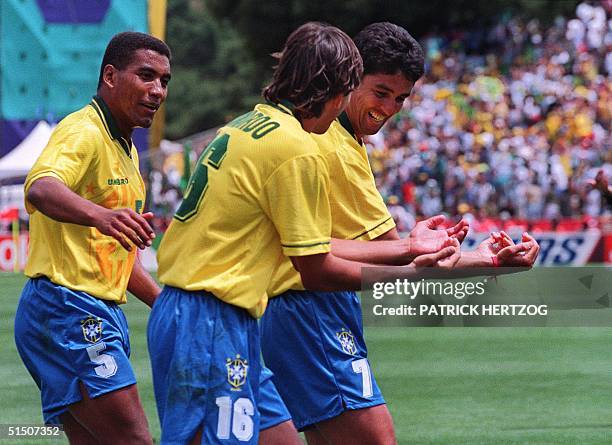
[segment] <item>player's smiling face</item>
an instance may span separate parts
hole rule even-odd
[[[405,99],[410,95],[414,83],[400,73],[394,74],[369,74],[364,76],[360,85],[352,94],[350,101],[346,109],[347,114],[357,136],[361,137],[377,133],[387,120],[401,109]]]
[[[124,135],[129,135],[134,127],[149,128],[152,123],[155,114],[167,96],[167,88],[170,77],[170,65],[167,57],[152,50],[140,49],[135,52],[132,62],[124,70],[114,70],[112,94],[113,98],[113,105],[111,109],[119,127]]]

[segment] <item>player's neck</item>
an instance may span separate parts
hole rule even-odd
[[[320,118],[314,117],[306,118],[302,117],[298,118],[305,132],[320,134],[325,132],[327,128],[322,128],[323,124]]]
[[[356,128],[358,128],[358,125],[355,125],[354,122],[358,122],[357,118],[358,117],[354,115],[353,110],[350,106],[350,102],[345,111],[345,115],[344,117],[346,122],[344,125],[347,130],[353,135],[355,139],[359,142],[363,141],[365,134],[360,134]]]
[[[102,89],[97,91],[97,96],[103,100],[106,107],[108,111],[111,115],[115,125],[122,137],[129,141],[131,139],[133,128],[130,124],[126,122],[127,120],[124,116],[120,111],[120,108],[117,104],[114,97],[112,95],[108,94],[106,90]]]

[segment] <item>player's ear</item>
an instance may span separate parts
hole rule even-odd
[[[115,86],[116,80],[116,74],[118,70],[112,65],[108,64],[104,66],[104,67],[102,75],[102,81],[108,88],[112,88]]]
[[[350,98],[350,93],[347,95],[343,94],[339,94],[332,98],[330,102],[333,109],[336,113],[334,114],[340,114],[346,107]]]

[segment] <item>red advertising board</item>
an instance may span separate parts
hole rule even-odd
[[[23,271],[27,260],[29,237],[28,232],[23,232],[15,240],[12,234],[0,234],[0,271],[10,272],[15,271]]]

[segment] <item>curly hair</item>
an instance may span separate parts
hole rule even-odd
[[[172,53],[166,43],[159,39],[148,34],[137,32],[122,32],[117,34],[111,39],[106,48],[101,65],[99,77],[98,88],[101,87],[104,67],[109,64],[120,70],[125,69],[133,60],[135,52],[140,49],[146,49],[154,51],[167,57],[170,62]]]
[[[347,95],[359,85],[363,70],[361,58],[353,41],[343,32],[337,28],[327,24],[316,22],[309,22],[296,29],[288,38],[281,52],[273,55],[278,61],[270,84],[262,92],[263,97],[270,102],[290,101],[295,108],[296,117],[320,117],[326,102],[340,94]]]
[[[368,25],[355,36],[354,41],[363,59],[364,75],[371,74],[394,74],[401,72],[409,81],[416,82],[424,73],[424,52],[420,45],[404,28],[388,22],[381,22]]]

